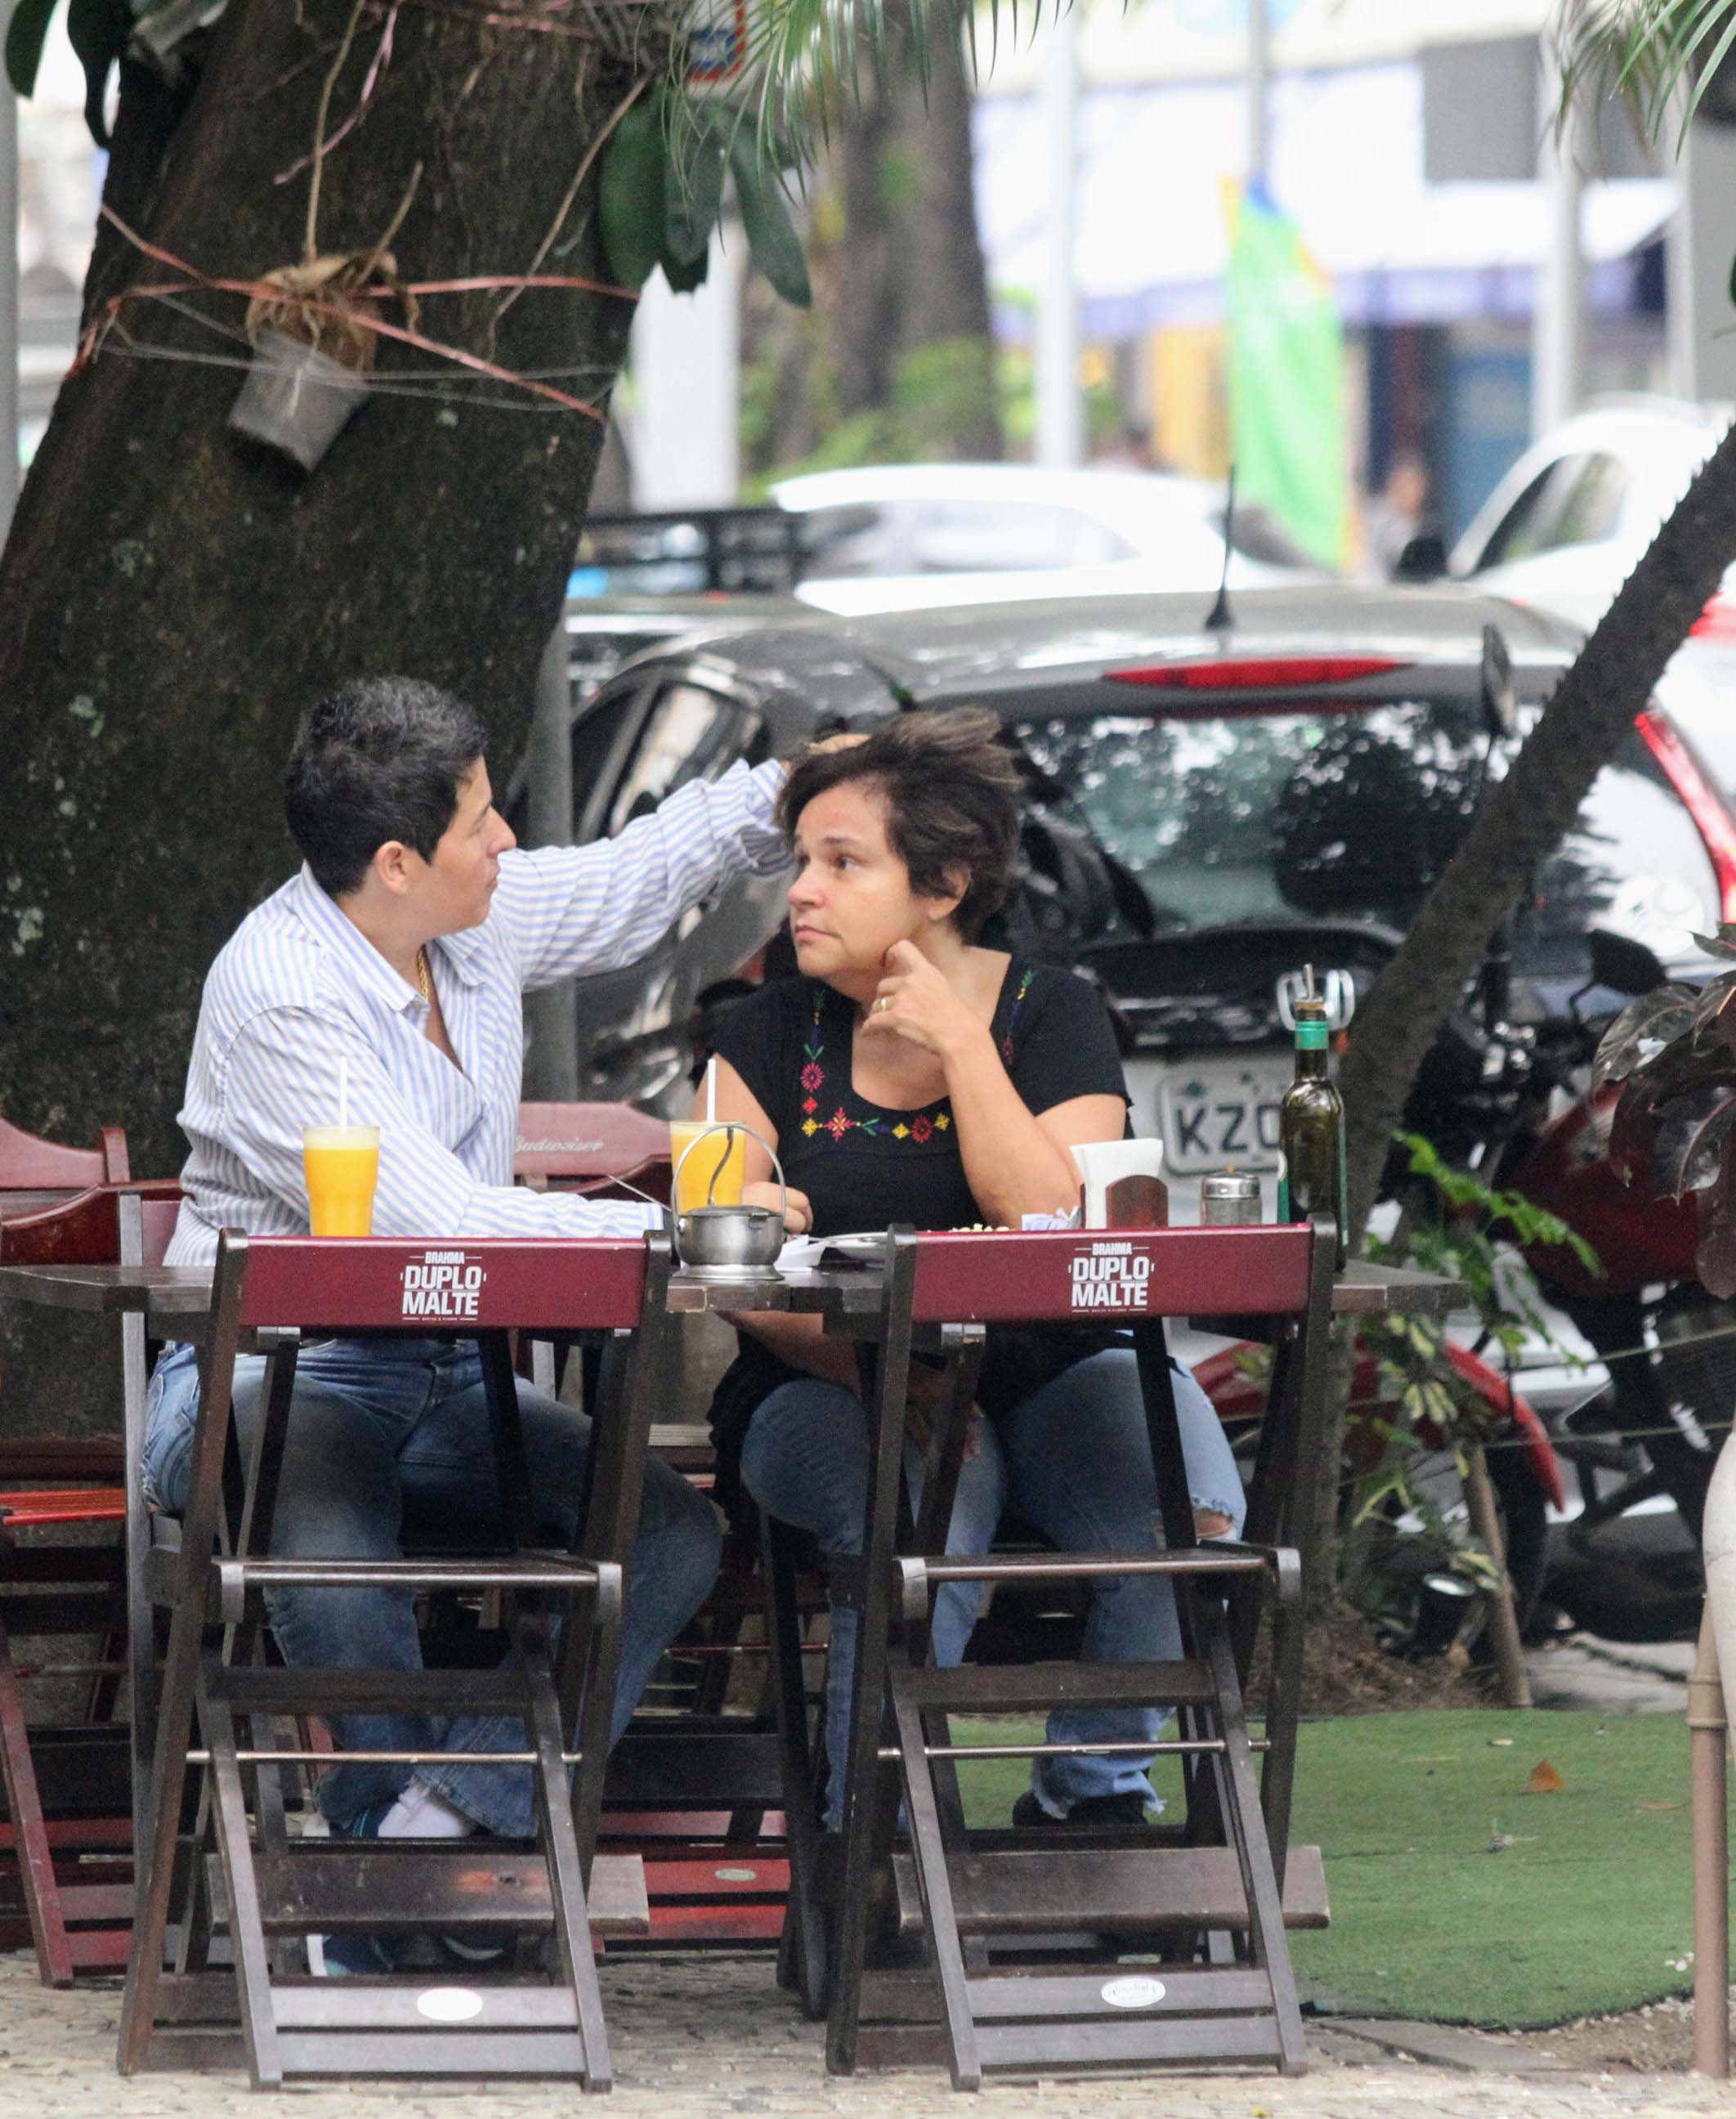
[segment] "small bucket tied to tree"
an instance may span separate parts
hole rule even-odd
[[[373,247],[348,254],[321,254],[317,237],[326,156],[336,139],[353,125],[373,94],[390,51],[392,16],[364,81],[356,112],[335,134],[327,130],[331,98],[363,11],[357,5],[319,97],[312,150],[303,257],[299,262],[266,271],[247,308],[244,331],[255,351],[248,377],[229,417],[230,428],[288,456],[308,473],[314,469],[368,395],[368,377],[380,338],[373,325],[383,303],[401,304],[405,328],[414,332],[418,321],[415,298],[401,286],[390,247],[414,200],[423,171],[419,161],[391,224]]]
[[[1636,999],[1613,1021],[1600,1043],[1593,1067],[1593,1095],[1615,1093],[1608,1150],[1611,1165],[1624,1183],[1641,1185],[1655,1197],[1694,1199],[1698,1220],[1696,1268],[1706,1290],[1721,1300],[1736,1296],[1736,925],[1724,924],[1715,936],[1694,938],[1709,954],[1732,963],[1732,969],[1697,989],[1677,981],[1661,985]]]
[[[247,310],[245,328],[254,350],[252,364],[229,419],[230,428],[288,456],[306,472],[313,470],[368,395],[368,377],[379,336],[363,320],[366,303],[375,314],[382,298],[402,303],[406,324],[414,330],[418,315],[414,297],[397,285],[396,263],[389,250],[377,247],[348,256],[317,257],[268,272]]]

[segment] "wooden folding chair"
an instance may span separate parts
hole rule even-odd
[[[516,1179],[537,1189],[573,1190],[595,1196],[628,1196],[629,1186],[666,1203],[671,1179],[669,1124],[623,1103],[526,1101],[520,1104],[514,1168]]]
[[[79,1149],[27,1134],[0,1118],[0,1225],[39,1216],[100,1186],[128,1182],[130,1166],[126,1134],[122,1127],[101,1128],[96,1149]],[[121,1447],[113,1438],[57,1438],[47,1434],[0,1440],[0,1491],[21,1482],[62,1484],[72,1491],[99,1481],[112,1491],[121,1481]],[[30,1247],[8,1254],[21,1261],[47,1262],[42,1243],[60,1241],[77,1245],[93,1227],[86,1211],[73,1221],[30,1238]],[[89,1520],[115,1519],[101,1513]],[[112,1218],[103,1224],[113,1238]]]
[[[130,1164],[125,1130],[119,1127],[100,1128],[97,1148],[81,1149],[30,1134],[0,1117],[0,1218],[30,1211],[103,1184],[125,1183],[130,1180]]]
[[[0,1867],[0,1890],[18,1904],[45,1984],[70,1985],[79,1971],[114,1971],[125,1964],[132,1920],[132,1760],[146,1745],[155,1675],[147,1642],[143,1677],[135,1661],[127,1722],[117,1720],[145,1519],[137,1463],[142,1437],[142,1384],[131,1390],[127,1328],[122,1327],[123,1439],[19,1438],[0,1446],[7,1479],[37,1482],[0,1491],[0,1782],[7,1798],[0,1845],[13,1859]],[[134,1228],[137,1257],[147,1216],[159,1258],[178,1210],[178,1187],[169,1185],[118,1189],[106,1185],[0,1224],[0,1264],[116,1263],[123,1254],[123,1223]],[[27,1723],[23,1685],[32,1677],[58,1684],[85,1679],[83,1711],[74,1718]],[[102,1544],[52,1536],[67,1526],[118,1525],[118,1542]],[[28,1639],[59,1643],[38,1661],[20,1664],[13,1644]],[[64,1645],[79,1636],[100,1644],[95,1660]],[[0,1936],[12,1936],[18,1922],[0,1912]]]
[[[351,2074],[575,2076],[595,2091],[612,2079],[590,1931],[643,1932],[646,1920],[637,1864],[592,1860],[618,1658],[623,1570],[637,1528],[669,1263],[665,1243],[252,1240],[229,1231],[220,1237],[210,1312],[201,1335],[201,1393],[178,1551],[154,1550],[147,1566],[152,1597],[172,1613],[159,1710],[139,1908],[122,2014],[118,2063],[123,2074],[201,2041],[185,2027],[215,2019],[236,1999],[253,2084]],[[482,1357],[504,1511],[500,1550],[383,1562],[272,1557],[271,1532],[300,1336],[394,1329],[475,1338]],[[529,1852],[489,1843],[289,1839],[281,1769],[352,1758],[402,1764],[454,1760],[449,1751],[330,1751],[276,1741],[274,1723],[317,1713],[451,1713],[486,1709],[520,1720],[525,1746],[491,1760],[530,1766],[537,1792],[537,1843]],[[346,1585],[503,1593],[516,1660],[498,1668],[395,1672],[266,1667],[256,1658],[271,1588]],[[577,1553],[528,1550],[530,1495],[507,1338],[519,1330],[599,1329],[637,1336],[637,1358],[616,1366],[595,1430]],[[312,1935],[502,1928],[552,1938],[558,1971],[544,1980],[479,1980],[461,1987],[400,1978],[314,1981],[289,1971],[287,1942]],[[245,1470],[236,1459],[230,1402],[235,1358],[250,1346],[268,1355],[262,1417]],[[198,1969],[207,1926],[226,1922],[235,1982]],[[183,1844],[178,1829],[189,1767],[205,1769],[200,1830]],[[452,1294],[444,1310],[410,1296],[424,1282]],[[172,1909],[178,1911],[176,1968],[163,1963]]]
[[[671,1180],[669,1125],[623,1103],[521,1102],[513,1171],[516,1181],[532,1189],[569,1191],[598,1199],[644,1197],[666,1204]],[[533,1338],[521,1352],[521,1371],[539,1388],[554,1394],[559,1391],[569,1355],[576,1348],[583,1357],[583,1387],[588,1400],[598,1389],[599,1344],[595,1335],[564,1334]]]
[[[866,1323],[872,1495],[864,1560],[852,1587],[861,1607],[838,1914],[831,1980],[827,2065],[837,2071],[944,2052],[956,2088],[975,2088],[992,2069],[1042,2072],[1199,2060],[1265,2061],[1294,2074],[1307,2063],[1285,1927],[1325,1921],[1318,1850],[1287,1848],[1300,1659],[1300,1565],[1293,1551],[1195,1540],[1164,1334],[1164,1316],[1260,1313],[1282,1321],[1285,1401],[1269,1421],[1290,1459],[1319,1430],[1334,1231],[1300,1227],[890,1238],[882,1312]],[[1109,1316],[1132,1327],[1161,1501],[1164,1546],[1155,1553],[943,1556],[984,1327],[994,1322],[1100,1326]],[[1093,1746],[1102,1755],[1168,1753],[1183,1760],[1187,1816],[1183,1835],[966,1830],[956,1774],[961,1761],[1078,1750],[1042,1742],[956,1743],[951,1716],[1044,1712],[1061,1704],[1178,1707],[1181,1733],[1173,1741]],[[1185,1653],[1178,1662],[935,1667],[928,1659],[932,1596],[940,1583],[1143,1575],[1167,1576],[1177,1591]],[[907,1378],[912,1342],[943,1347],[951,1371],[928,1458],[920,1521],[910,1524],[901,1472]],[[1262,1592],[1274,1615],[1273,1684],[1262,1739],[1249,1736],[1226,1597],[1243,1639]],[[870,1933],[879,1922],[928,1945],[926,1973],[864,1973]],[[899,1794],[907,1818],[908,1849],[892,1845]]]
[[[739,1669],[766,1664],[767,1644],[745,1637],[763,1611],[757,1528],[747,1524],[729,1534],[716,1588],[674,1646],[610,1764],[602,1844],[643,1857],[653,1945],[780,1945],[784,1936],[790,1865],[784,1836],[779,1750],[767,1678],[752,1709],[730,1708],[731,1679]],[[515,1172],[521,1182],[601,1197],[641,1194],[667,1202],[672,1181],[669,1125],[623,1104],[529,1102],[521,1105]],[[655,1452],[706,1491],[715,1473],[714,1454],[705,1430],[671,1423],[653,1431]],[[570,1344],[535,1341],[525,1372],[543,1389],[557,1389]],[[582,1348],[586,1403],[599,1388],[595,1349]]]

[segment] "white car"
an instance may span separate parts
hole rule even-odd
[[[1588,628],[1595,623],[1730,422],[1731,406],[1632,396],[1601,400],[1550,432],[1524,453],[1484,503],[1451,554],[1449,572],[1485,590],[1544,608]]]
[[[1028,465],[923,464],[841,470],[789,478],[770,489],[775,504],[806,518],[800,600],[841,614],[1133,591],[1214,591],[1224,573],[1225,489],[1219,484],[1166,474],[1104,468],[1059,472]],[[1321,573],[1264,508],[1238,503],[1231,536],[1229,585],[1234,589],[1294,582]]]
[[[1591,629],[1731,421],[1731,406],[1631,396],[1599,401],[1550,432],[1522,455],[1480,508],[1451,554],[1448,572],[1476,587]],[[1727,792],[1736,790],[1736,720],[1729,705],[1736,687],[1736,568],[1731,570],[1667,673],[1659,693]]]

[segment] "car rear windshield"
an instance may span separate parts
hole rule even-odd
[[[1035,721],[1014,725],[1026,753],[1078,809],[1099,842],[1139,879],[1162,931],[1349,919],[1404,929],[1462,841],[1479,799],[1484,774],[1505,771],[1504,746],[1493,755],[1474,707],[1418,700],[1201,718],[1120,715]],[[1636,734],[1599,777],[1573,828],[1535,876],[1523,916],[1527,959],[1566,972],[1581,961],[1588,927],[1602,923],[1640,934],[1663,954],[1678,953],[1695,923],[1717,918],[1715,883],[1697,832]]]
[[[1016,730],[1029,755],[1076,804],[1099,842],[1137,876],[1162,926],[1199,927],[1349,916],[1404,925],[1462,838],[1476,803],[1488,742],[1462,709],[1448,714],[1424,702],[1206,719],[1113,716],[1023,723]]]

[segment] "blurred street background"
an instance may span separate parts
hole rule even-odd
[[[926,108],[914,84],[895,85],[838,130],[804,200],[815,307],[794,312],[743,271],[746,244],[726,226],[706,285],[693,297],[647,287],[598,508],[670,508],[732,503],[793,473],[935,458],[1158,469],[1217,481],[1236,458],[1243,489],[1317,564],[1381,577],[1419,528],[1454,542],[1526,444],[1598,393],[1623,391],[1720,400],[1736,392],[1736,339],[1716,336],[1736,234],[1736,101],[1710,95],[1667,168],[1613,101],[1556,138],[1545,0],[1155,0],[1127,9],[1107,0],[1058,21],[984,22],[974,87],[942,55]],[[72,350],[104,160],[84,125],[85,77],[57,28],[34,99],[16,107],[18,440],[27,463]],[[1051,564],[1098,556],[1033,517],[1022,533]]]

